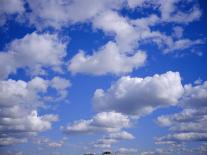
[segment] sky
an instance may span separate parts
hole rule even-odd
[[[0,147],[0,155],[80,155],[86,153],[93,153],[99,155],[103,151],[110,151],[118,155],[207,155],[207,59],[207,17],[207,0],[0,0]]]

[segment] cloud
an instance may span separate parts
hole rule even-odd
[[[174,42],[173,43],[172,45],[165,49],[164,48],[164,53],[166,53],[178,51],[191,48],[196,46],[201,45],[205,43],[204,40],[199,39],[195,40],[185,39],[182,39],[178,40]]]
[[[126,155],[138,153],[138,150],[133,148],[122,148],[124,147],[121,148],[116,152],[121,155]]]
[[[120,114],[122,113],[118,113],[111,111],[113,112],[102,112],[95,115],[92,119],[86,120],[82,120],[76,121],[73,123],[61,129],[67,134],[85,134],[89,133],[106,132],[112,132],[119,131],[123,128],[128,128],[130,125],[130,119],[125,115]],[[128,136],[130,135],[125,135]]]
[[[113,132],[109,134],[109,135],[104,138],[109,139],[124,140],[131,140],[136,138],[131,134],[125,131],[121,131],[119,132]]]
[[[52,123],[58,120],[58,115],[52,114],[46,114],[38,115],[38,109],[42,108],[46,104],[45,96],[48,96],[48,88],[52,88],[50,86],[51,81],[43,79],[39,77],[36,77],[31,80],[27,82],[20,80],[17,81],[9,79],[10,80],[0,80],[0,104],[1,108],[0,113],[1,118],[0,119],[0,138],[2,142],[1,145],[7,145],[19,143],[26,142],[27,138],[45,130],[51,129]],[[58,89],[55,88],[58,94]],[[64,90],[69,87],[65,87]]]
[[[56,98],[56,100],[60,100],[66,98],[68,94],[68,90],[67,90],[71,85],[70,81],[60,77],[55,76],[57,77],[54,77],[51,81],[51,87],[55,89],[56,89],[60,96],[59,98]]]
[[[35,32],[31,34],[28,34],[22,38],[21,39],[17,39],[8,44],[8,48],[4,51],[0,53],[0,67],[1,69],[0,74],[0,78],[7,78],[9,74],[15,73],[18,68],[27,68],[31,71],[30,74],[34,74],[35,75],[39,74],[43,74],[46,72],[43,68],[51,67],[54,71],[59,71],[61,70],[61,66],[63,63],[62,59],[65,57],[66,53],[66,43],[61,42],[56,35],[46,34],[48,33],[42,34],[38,34]]]
[[[55,141],[45,137],[35,137],[31,139],[33,144],[36,144],[41,145],[45,147],[45,146],[51,148],[59,148],[63,146],[65,142],[65,140],[64,139],[58,140]]]
[[[110,73],[111,74],[117,74],[115,75],[123,74],[131,72],[134,68],[138,68],[142,66],[145,62],[147,57],[145,53],[140,51],[137,52],[131,56],[127,56],[126,54],[122,53],[120,53],[119,48],[114,42],[108,42],[107,44],[98,51],[93,53],[93,55],[85,55],[83,51],[80,52],[73,57],[69,64],[68,68],[73,74],[77,73],[81,73],[97,75],[102,75]]]
[[[28,0],[28,3],[32,11],[32,13],[28,15],[31,24],[33,24],[38,28],[47,27],[51,26],[59,29],[60,28],[75,23],[85,22],[91,19],[98,14],[106,10],[119,8],[122,2],[110,0],[101,1],[97,0],[86,0],[84,1],[80,0],[70,1],[66,1],[60,0],[62,1],[52,0],[43,1],[39,0],[35,1],[31,0]]]
[[[101,29],[105,32],[115,34],[115,36],[116,42],[121,52],[130,52],[132,53],[134,48],[135,48],[137,43],[136,42],[139,37],[133,26],[128,22],[128,20],[117,13],[113,11],[105,11],[94,19],[92,22],[94,27]]]
[[[127,1],[129,8],[142,7],[145,3],[145,1],[143,0],[127,0]]]
[[[181,27],[177,26],[173,28],[173,36],[176,38],[181,38],[183,35],[184,29]]]
[[[94,94],[93,101],[93,105],[95,110],[99,111],[112,110],[126,114],[131,115],[135,115],[140,116],[145,115],[151,112],[157,108],[166,106],[175,105],[177,104],[179,100],[183,93],[183,88],[181,82],[181,78],[178,72],[172,72],[170,71],[166,73],[159,75],[157,74],[151,77],[140,78],[136,77],[132,78],[128,76],[123,77],[114,83],[109,89],[105,91],[101,89],[97,89]]]
[[[24,7],[24,1],[22,0],[1,0],[0,3],[1,7],[0,8],[0,26],[3,26],[7,21],[7,20],[11,18],[11,15],[23,14],[25,10]]]
[[[146,17],[141,17],[134,20],[124,17],[116,12],[109,9],[105,11],[101,12],[92,18],[91,23],[94,28],[103,30],[106,34],[114,36],[115,42],[110,41],[105,45],[97,51],[90,55],[86,55],[82,50],[72,58],[69,64],[69,70],[73,73],[82,73],[96,75],[103,75],[109,73],[118,75],[123,74],[129,73],[143,65],[146,59],[146,54],[142,52],[137,52],[137,48],[141,45],[147,43],[155,43],[164,53],[168,53],[182,50],[192,48],[196,46],[204,44],[204,41],[199,39],[195,40],[191,40],[186,38],[181,38],[181,35],[176,41],[172,36],[168,36],[165,34],[157,30],[152,30],[151,27],[162,23],[162,19],[156,14],[152,14]]]
[[[192,22],[198,20],[202,14],[199,8],[195,4],[188,1],[184,2],[180,0],[173,1],[167,0],[151,1],[135,0],[119,1],[107,0],[103,1],[93,0],[87,0],[83,1],[79,0],[69,1],[64,1],[50,0],[44,1],[38,0],[36,1],[28,0],[28,4],[32,12],[26,12],[26,16],[27,16],[31,24],[35,25],[38,28],[50,27],[59,28],[70,25],[76,23],[80,23],[90,21],[95,18],[99,17],[100,14],[108,12],[108,11],[117,10],[128,7],[131,9],[138,7],[142,8],[146,8],[153,7],[161,13],[161,17],[162,21],[167,22],[184,23],[184,24]],[[178,7],[180,3],[188,4],[192,4],[193,6],[190,10],[185,11]],[[110,23],[107,24],[111,25]]]
[[[207,149],[206,144],[203,144],[199,146],[193,146],[187,147],[189,146],[182,145],[178,144],[180,145],[172,145],[168,146],[170,145],[161,148],[157,148],[153,150],[149,151],[144,151],[140,154],[143,155],[175,155],[173,154],[180,155],[196,155],[194,154],[205,155],[207,151]]]
[[[172,22],[184,24],[187,24],[194,21],[199,20],[202,14],[200,9],[196,6],[195,5],[190,9],[186,11],[184,11],[180,8],[176,6],[179,6],[179,4],[183,3],[182,0],[177,0],[173,1],[169,0],[161,0],[157,1],[157,4],[160,5],[159,9],[161,13],[161,19],[165,22]]]
[[[174,114],[168,115],[164,115],[160,116],[157,120],[159,125],[161,126],[168,127],[172,133],[165,136],[159,137],[156,139],[158,143],[175,143],[193,141],[201,141],[206,142],[207,140],[207,126],[205,122],[207,121],[207,111],[206,113],[207,107],[207,83],[205,80],[203,83],[193,86],[190,84],[185,85],[184,88],[184,94],[181,100],[181,104],[180,105],[183,110],[180,112]]]
[[[99,138],[96,142],[92,143],[92,146],[95,148],[111,148],[113,144],[117,143],[122,140],[132,140],[136,138],[132,135],[132,134],[125,131],[121,131],[117,132],[113,132],[108,134],[109,135],[103,136],[100,140]]]

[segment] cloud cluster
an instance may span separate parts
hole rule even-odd
[[[12,144],[26,142],[28,136],[36,135],[36,133],[44,131],[50,129],[52,125],[52,122],[58,121],[58,115],[50,114],[38,115],[38,109],[42,107],[46,101],[44,99],[45,96],[47,96],[48,89],[53,82],[49,81],[50,80],[45,80],[39,77],[36,77],[31,80],[27,82],[20,80],[17,81],[9,79],[10,80],[0,80],[0,104],[1,108],[0,113],[1,118],[0,119],[0,137],[1,141],[0,145],[10,145]],[[54,89],[58,92],[58,87]],[[67,86],[65,89],[69,88]]]
[[[161,137],[157,138],[157,143],[175,143],[193,141],[199,141],[206,142],[207,140],[207,127],[206,123],[207,119],[207,82],[205,81],[204,83],[193,86],[191,84],[187,85],[184,86],[184,94],[181,100],[182,104],[181,106],[183,109],[181,112],[170,115],[165,116],[165,115],[158,117],[158,124],[165,127],[169,127],[169,128],[172,133],[168,135]]]
[[[23,19],[26,19],[25,22],[29,21],[30,25],[34,25],[38,29],[42,29],[50,27],[57,29],[60,29],[78,23],[83,23],[87,22],[91,23],[93,28],[102,30],[107,35],[111,35],[115,38],[102,46],[102,48],[91,55],[87,55],[81,51],[73,57],[70,61],[68,68],[72,73],[80,73],[98,75],[111,74],[115,74],[117,75],[129,73],[143,65],[145,63],[147,54],[138,50],[139,46],[146,43],[155,43],[163,53],[169,53],[174,51],[178,51],[191,48],[197,45],[204,44],[204,41],[199,39],[195,40],[188,39],[182,36],[175,38],[162,32],[154,27],[164,23],[171,23],[184,24],[184,25],[197,20],[201,17],[201,12],[197,5],[191,2],[185,2],[181,0],[171,1],[167,0],[149,1],[139,1],[135,0],[119,1],[108,0],[101,2],[97,0],[84,0],[86,1],[78,0],[66,1],[48,0],[44,1],[38,0],[35,1],[31,0],[27,0],[24,2],[19,0],[15,0],[14,2],[9,1],[10,5],[4,2],[0,2],[4,5],[0,11],[4,14],[9,11],[19,13]],[[155,9],[158,13],[152,13],[147,16],[142,16],[132,19],[123,16],[118,12],[124,8],[130,8],[128,9],[141,8],[146,9],[151,8]],[[184,3],[192,5],[192,9],[183,10],[181,7],[176,7]],[[13,64],[13,66],[8,66],[5,74],[9,74],[6,72],[14,72],[18,64]],[[36,72],[41,72],[41,65],[35,66]],[[57,51],[65,51],[57,45],[53,49],[58,48]],[[58,56],[63,58],[64,52],[60,52]],[[3,59],[13,61],[12,58],[4,57]],[[25,9],[23,3],[27,4],[28,8]],[[49,63],[44,65],[55,65]],[[21,68],[24,64],[19,64]],[[113,63],[113,66],[107,65]]]

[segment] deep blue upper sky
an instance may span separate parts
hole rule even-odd
[[[107,150],[121,154],[131,155],[138,154],[144,155],[153,154],[159,155],[172,154],[186,155],[199,153],[203,155],[207,154],[207,74],[206,69],[207,61],[207,28],[207,12],[205,8],[207,2],[203,0],[194,1],[190,0],[125,0],[46,0],[0,0],[0,116],[0,154],[66,154],[77,155],[90,152],[99,154]]]

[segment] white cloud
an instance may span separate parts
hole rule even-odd
[[[130,8],[141,7],[145,4],[145,0],[127,0],[128,4],[128,5]]]
[[[105,138],[109,139],[124,140],[131,140],[136,138],[132,135],[132,134],[125,131],[121,131],[119,132],[113,132],[106,136]]]
[[[155,75],[151,77],[139,78],[138,77],[132,78],[128,76],[120,78],[117,82],[113,83],[113,84],[109,89],[105,91],[101,89],[97,89],[94,94],[93,101],[93,105],[96,111],[110,110],[114,110],[126,114],[133,115],[137,115],[139,116],[147,114],[151,112],[155,109],[159,107],[167,106],[172,105],[176,105],[183,93],[183,88],[181,82],[181,78],[178,72],[173,72],[169,71],[169,72],[159,75]]]
[[[24,13],[25,9],[24,8],[24,1],[22,0],[1,0],[0,3],[0,26],[3,26],[7,21],[10,17],[11,15],[20,14]]]
[[[176,38],[181,38],[183,35],[184,29],[182,27],[178,26],[177,26],[173,28],[173,36]]]
[[[31,8],[32,12],[29,16],[31,24],[35,25],[39,28],[51,26],[56,28],[60,28],[74,23],[83,22],[89,20],[101,12],[105,11],[106,10],[119,8],[122,2],[110,0],[101,1],[97,0],[87,0],[81,1],[83,0],[68,1],[60,0],[62,1],[52,0],[48,0],[44,1],[40,0],[32,1],[34,0],[28,0],[29,4]]]
[[[92,144],[94,148],[99,148],[100,149],[101,148],[106,149],[110,149],[112,145],[113,144],[117,143],[117,140],[115,139],[106,139],[102,138],[104,139],[100,139],[95,142]]]
[[[28,34],[21,39],[17,39],[13,41],[9,44],[6,52],[1,52],[0,55],[0,76],[1,78],[5,78],[12,73],[15,73],[18,68],[29,68],[30,72],[32,70],[31,74],[42,74],[46,71],[42,68],[49,67],[51,67],[54,71],[61,70],[61,65],[63,64],[62,60],[66,54],[66,43],[61,42],[56,35],[44,34],[38,34],[34,32],[35,33],[29,34]]]
[[[167,143],[165,142],[171,143],[194,141],[201,141],[206,142],[207,140],[207,127],[206,123],[207,119],[207,111],[206,113],[207,107],[207,83],[206,81],[201,84],[200,84],[193,86],[190,84],[184,86],[184,94],[182,97],[180,106],[184,109],[180,112],[174,114],[159,116],[157,120],[159,125],[166,127],[168,127],[172,133],[165,136],[160,137],[156,139],[158,143]]]
[[[180,0],[170,1],[172,0],[160,0],[156,2],[160,5],[159,9],[161,13],[161,19],[165,22],[173,22],[178,23],[187,24],[194,21],[198,20],[201,16],[201,11],[198,7],[194,6],[193,7],[193,8],[187,11],[183,11],[178,7],[181,2],[182,4],[182,1]]]
[[[102,112],[95,115],[92,119],[86,120],[82,120],[76,121],[72,124],[69,125],[65,127],[63,127],[63,131],[68,134],[82,134],[87,133],[106,132],[113,132],[121,130],[122,128],[126,128],[130,126],[130,119],[125,115],[120,114],[122,113],[118,113],[111,111],[113,112]],[[128,134],[127,136],[129,136]]]
[[[27,82],[20,80],[17,81],[9,79],[9,80],[0,80],[0,107],[1,105],[0,114],[1,118],[0,119],[0,133],[1,141],[5,141],[0,145],[7,145],[19,143],[26,142],[27,138],[45,130],[51,129],[52,123],[58,120],[58,115],[50,114],[46,114],[38,115],[38,109],[44,107],[46,102],[44,98],[48,95],[48,88],[53,87],[50,85],[51,81],[43,79],[39,77],[36,77],[31,80]],[[55,88],[58,95],[59,87]],[[65,91],[68,87],[60,88]],[[55,78],[58,79],[58,77]]]
[[[205,42],[203,40],[199,39],[195,40],[185,39],[180,39],[178,40],[173,42],[173,44],[172,44],[168,47],[165,49],[164,48],[164,53],[175,52],[173,51],[178,51],[191,48],[191,47],[195,47],[195,46],[204,44]]]
[[[55,76],[57,77],[54,77],[51,81],[51,87],[55,89],[56,89],[60,96],[61,97],[57,98],[55,99],[58,100],[66,98],[68,94],[68,90],[67,90],[71,85],[70,81],[60,77]]]
[[[122,148],[124,147],[120,148],[117,152],[118,154],[123,155],[127,155],[131,154],[138,153],[138,150],[133,148]]]
[[[109,135],[103,136],[100,140],[99,138],[96,142],[92,143],[92,146],[96,148],[111,148],[113,144],[117,143],[122,140],[132,140],[136,138],[131,134],[125,131],[120,131],[118,132],[114,132],[107,134]]]
[[[94,27],[102,29],[104,32],[109,33],[115,34],[115,36],[116,42],[121,52],[129,52],[133,53],[133,50],[136,46],[137,42],[137,38],[139,38],[139,37],[133,26],[128,22],[126,18],[123,17],[117,13],[113,11],[105,11],[94,19],[92,22]]]
[[[23,143],[27,142],[27,139],[23,138],[19,138],[9,137],[4,137],[6,138],[2,137],[0,139],[0,146],[4,146],[16,144]]]
[[[69,70],[73,73],[83,73],[97,75],[101,75],[109,73],[118,75],[120,74],[124,74],[130,72],[135,68],[138,68],[144,64],[146,59],[146,54],[143,52],[138,51],[138,52],[131,56],[127,56],[126,54],[121,54],[119,50],[119,48],[116,44],[112,42],[108,42],[107,44],[98,51],[93,53],[93,55],[85,55],[84,52],[80,52],[72,58],[68,67]]]

